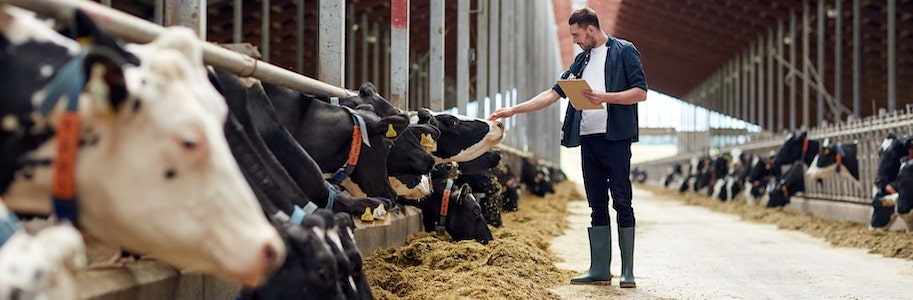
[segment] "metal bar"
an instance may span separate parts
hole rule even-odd
[[[862,67],[861,62],[862,58],[861,23],[861,0],[853,0],[853,52],[853,84],[853,111],[856,119],[861,119],[861,96],[862,92],[861,79],[861,71]]]
[[[343,64],[345,71],[345,76],[343,76],[345,84],[348,88],[352,89],[356,81],[355,76],[356,75],[355,68],[356,67],[355,60],[355,34],[358,30],[360,25],[355,23],[354,9],[352,9],[351,4],[348,4],[345,11],[344,15],[346,15],[343,27],[343,32],[345,40],[345,45],[343,48],[343,53],[339,54],[345,56]],[[352,51],[344,51],[347,49],[352,49]]]
[[[383,95],[390,95],[391,91],[392,91],[391,78],[392,71],[391,66],[392,55],[390,41],[392,35],[391,31],[386,31],[379,35],[380,39],[381,37],[382,50],[384,54],[382,57],[384,58],[383,63],[383,73],[381,73],[386,75],[381,77],[383,81]],[[393,105],[402,108],[402,107],[395,103]]]
[[[345,21],[346,9],[345,3],[341,0],[320,0],[319,7],[319,51],[319,78],[325,82],[342,87],[346,86],[345,78],[346,70],[345,52],[346,25]]]
[[[391,0],[391,24],[390,47],[391,51],[390,74],[389,80],[391,85],[390,94],[390,100],[393,105],[401,109],[408,110],[409,106],[408,100],[409,74],[409,4],[410,0]]]
[[[155,24],[162,25],[164,24],[164,0],[155,0],[154,2],[154,6],[153,19],[155,23]]]
[[[796,102],[797,98],[796,91],[796,76],[789,76],[789,130],[791,131],[796,130]],[[790,13],[789,36],[789,42],[790,40],[789,49],[789,66],[796,66],[796,28],[797,18],[795,12]]]
[[[774,48],[775,38],[774,30],[772,27],[768,32],[766,47],[767,47],[766,56],[767,68],[766,66],[767,76],[766,82],[767,90],[767,112],[768,110],[767,119],[767,130],[771,133],[775,132],[776,126],[775,128],[774,117],[777,113],[774,109],[774,105],[776,97],[774,88],[776,83],[774,79],[774,56],[775,46]]]
[[[757,42],[756,49],[756,56],[754,57],[756,68],[755,76],[756,82],[757,108],[758,113],[756,123],[758,125],[762,128],[766,125],[765,104],[767,101],[765,98],[764,78],[765,62],[763,58],[766,52],[765,50],[764,35],[760,35]]]
[[[489,87],[490,97],[488,107],[489,109],[486,114],[496,111],[496,98],[500,91],[499,78],[500,74],[499,69],[500,59],[501,59],[499,50],[500,42],[500,21],[502,17],[500,13],[500,1],[492,1],[490,2],[489,27],[490,32],[489,47],[489,52],[490,56],[489,63]]]
[[[488,26],[489,19],[488,12],[488,0],[477,0],[477,41],[475,50],[476,58],[476,91],[475,95],[476,105],[475,117],[488,117],[485,114],[485,99],[488,95],[488,37],[489,33]]]
[[[445,19],[444,0],[430,0],[429,42],[429,69],[428,86],[430,106],[431,110],[436,111],[443,111],[445,106],[444,99],[444,56],[445,58],[444,39]]]
[[[361,13],[361,20],[359,28],[361,39],[360,47],[361,61],[358,65],[360,68],[360,77],[357,81],[349,83],[352,89],[356,89],[364,83],[369,81],[367,72],[369,67],[368,62],[368,37],[369,33],[367,17],[367,13]],[[352,52],[354,48],[349,48],[346,52]],[[354,61],[349,61],[348,64],[354,64]]]
[[[270,6],[270,0],[262,0],[261,11],[261,40],[260,49],[262,60],[266,61],[270,61],[270,42],[271,44],[270,35],[270,17],[271,13]]]
[[[783,69],[783,64],[776,64],[776,82],[775,82],[777,89],[777,106],[776,110],[778,113],[777,126],[777,130],[782,130],[786,128],[786,121],[784,106],[785,98],[784,94],[785,90],[785,83]],[[778,56],[782,56],[785,52],[784,45],[784,22],[780,21],[777,25],[776,42],[777,48],[776,52]]]
[[[233,39],[233,43],[241,43],[242,39],[243,18],[242,14],[243,8],[243,4],[242,0],[233,0],[233,22],[232,27],[233,33],[232,35]]]
[[[111,1],[113,0],[101,0],[100,3],[105,6],[110,7],[112,6]]]
[[[825,124],[825,112],[824,93],[826,90],[824,83],[826,79],[825,52],[825,1],[819,0],[817,8],[817,44],[816,48],[817,52],[817,63],[818,77],[815,82],[817,86],[817,125],[820,127]]]
[[[296,72],[300,73],[304,73],[304,11],[305,11],[304,7],[305,5],[304,0],[297,0],[296,3],[296,66]]]
[[[371,76],[368,81],[372,82],[379,87],[379,69],[380,51],[378,38],[379,34],[378,23],[372,23],[371,28],[371,51],[372,55],[371,64]]]
[[[834,72],[834,98],[836,103],[842,103],[842,64],[843,48],[844,46],[842,42],[843,36],[842,32],[843,10],[842,6],[843,0],[835,0],[835,9],[836,13],[834,25]],[[840,115],[838,115],[835,121],[840,122]]]
[[[887,18],[888,22],[887,27],[887,83],[888,98],[887,101],[888,105],[887,109],[889,113],[896,113],[897,85],[896,83],[897,79],[896,71],[897,55],[896,35],[897,29],[897,7],[896,0],[887,0]]]
[[[469,28],[470,0],[458,0],[457,9],[457,37],[456,58],[457,67],[456,78],[456,100],[459,113],[465,115],[467,114],[467,107],[469,96],[469,57],[470,51],[469,44]]]
[[[810,25],[809,4],[808,0],[803,0],[802,33],[802,57],[803,74],[809,74],[810,66],[811,63],[809,58],[810,38]],[[802,127],[809,128],[811,127],[810,116],[810,97],[809,99],[810,83],[808,78],[802,79]]]
[[[206,0],[167,0],[164,9],[164,22],[166,26],[183,26],[191,28],[201,40],[206,40]]]

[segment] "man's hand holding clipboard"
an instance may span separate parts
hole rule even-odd
[[[574,108],[578,110],[597,109],[605,109],[601,104],[595,104],[588,99],[584,94],[584,91],[593,91],[584,79],[566,79],[564,80],[558,80],[558,83],[567,96]]]

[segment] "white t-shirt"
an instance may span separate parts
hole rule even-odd
[[[592,48],[589,61],[583,72],[582,77],[594,91],[605,92],[605,69],[608,47],[604,44],[599,47]],[[591,110],[582,110],[582,118],[580,126],[580,135],[602,134],[606,132],[608,115],[606,109],[593,109]],[[605,108],[606,104],[602,102],[602,106]]]

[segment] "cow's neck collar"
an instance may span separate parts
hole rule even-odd
[[[369,147],[371,146],[368,138],[368,134],[366,124],[363,118],[352,109],[348,107],[338,105],[338,98],[331,97],[337,99],[337,106],[344,108],[349,112],[353,120],[353,130],[351,143],[349,152],[345,163],[333,174],[332,178],[336,183],[340,183],[348,177],[354,172],[354,168],[357,166],[360,155],[361,145],[363,143]]]
[[[440,213],[440,217],[437,228],[437,233],[442,235],[446,229],[446,220],[449,208],[449,204],[451,196],[453,184],[454,182],[452,178],[448,178],[446,182],[445,189],[443,190],[442,197]]]
[[[78,101],[86,80],[82,67],[87,53],[83,52],[66,63],[44,90],[45,97],[40,106],[40,112],[45,116],[49,115],[65,92],[68,100],[56,127],[56,153],[53,162],[53,181],[51,198],[54,208],[54,212],[58,219],[67,219],[78,225],[78,215],[75,188],[75,169],[80,136],[81,122],[78,110],[79,106]]]

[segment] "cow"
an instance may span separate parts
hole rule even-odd
[[[86,266],[86,250],[80,233],[68,223],[58,225],[45,228],[33,235],[23,230],[18,230],[0,249],[0,295],[0,299],[77,299],[78,289],[75,278],[76,272]]]
[[[436,150],[432,152],[435,158],[435,164],[450,162],[464,162],[474,159],[501,142],[504,135],[504,124],[498,121],[490,121],[445,113],[436,113],[424,108],[417,110],[416,116],[418,124],[429,124],[439,129],[441,133]]]
[[[753,205],[760,201],[757,200],[766,194],[766,189],[770,182],[775,178],[772,161],[773,159],[773,155],[767,156],[755,156],[748,167],[748,173],[745,179],[749,186],[746,190],[747,194],[746,200],[748,204]]]
[[[0,167],[0,194],[9,208],[19,214],[46,216],[59,207],[58,217],[72,216],[83,233],[114,246],[160,259],[176,267],[219,275],[233,281],[256,285],[283,260],[285,251],[281,239],[264,216],[229,149],[222,131],[227,109],[222,98],[207,80],[202,62],[202,51],[190,29],[171,28],[151,43],[118,50],[94,50],[118,45],[102,45],[90,49],[84,57],[78,44],[61,36],[27,13],[5,5],[2,14],[9,17],[2,28],[4,38],[0,40],[4,54],[0,56],[0,91],[9,96],[0,105],[6,135],[0,141],[2,145],[4,161],[14,163]],[[57,132],[66,106],[47,101],[45,118],[35,101],[46,95],[52,101],[57,100],[52,89],[42,90],[53,79],[71,87],[63,98],[78,100],[79,127],[71,126],[81,135],[77,141],[67,138],[61,141],[78,143],[72,175],[77,204],[51,206],[48,195],[52,189],[52,163],[66,164],[67,158],[56,160]],[[120,54],[129,50],[142,64],[133,66]],[[78,83],[80,76],[86,79],[85,92],[80,94]]]
[[[337,259],[326,241],[325,221],[314,214],[304,217],[300,225],[286,222],[276,224],[283,239],[287,246],[289,255],[280,268],[260,286],[255,288],[247,287],[242,290],[238,298],[245,300],[260,299],[264,300],[273,299],[335,299],[339,300],[346,299],[341,283],[338,279],[340,271],[338,268]]]
[[[808,139],[807,132],[802,132],[798,134],[793,132],[789,134],[781,147],[773,157],[772,166],[773,169],[779,171],[781,166],[791,164],[797,161],[801,161],[807,165],[810,165],[815,156],[818,154],[820,147],[820,142],[813,139]]]
[[[440,132],[436,127],[425,124],[409,124],[404,131],[399,133],[387,159],[387,165],[389,180],[398,197],[415,200],[420,199],[430,194],[431,190],[430,183],[430,172],[434,165],[435,159],[431,153],[436,147],[437,141],[440,137]]]
[[[278,119],[295,139],[318,164],[325,176],[343,185],[350,194],[357,197],[375,197],[388,199],[385,208],[393,207],[390,199],[396,199],[396,194],[389,182],[386,165],[387,157],[393,142],[384,135],[391,125],[396,132],[402,131],[408,124],[408,118],[404,115],[394,115],[381,118],[368,108],[355,110],[319,101],[315,101],[308,95],[282,87],[264,83],[263,86],[269,100],[276,109]],[[360,134],[367,137],[368,143],[358,141],[354,132],[362,127],[356,125],[359,116],[365,121],[366,130]],[[346,169],[355,163],[351,172]],[[360,147],[360,151],[354,151],[355,147]]]
[[[630,174],[630,178],[632,182],[643,183],[647,180],[647,175],[646,171],[638,167],[635,167],[631,170]]]
[[[663,178],[663,186],[668,188],[670,184],[675,180],[676,176],[680,177],[683,175],[682,170],[682,166],[678,163],[674,163],[670,168],[666,174]]]
[[[835,174],[838,174],[857,183],[859,182],[859,162],[857,158],[857,142],[847,143],[830,143],[826,139],[819,154],[815,156],[806,174],[807,178],[820,181]]]
[[[749,163],[753,160],[753,156],[746,152],[741,151],[741,149],[736,148],[731,151],[731,160],[729,164],[729,173],[717,181],[713,189],[713,197],[723,201],[731,201],[740,195],[743,189],[750,170]]]
[[[878,158],[876,174],[874,180],[872,204],[873,209],[869,224],[869,229],[889,229],[897,217],[896,210],[896,202],[897,194],[892,194],[888,189],[888,184],[893,182],[897,179],[902,162],[902,159],[907,159],[911,157],[908,149],[913,149],[913,138],[906,136],[902,138],[898,138],[895,134],[889,133],[884,140],[877,151]]]
[[[698,179],[703,171],[710,161],[709,156],[693,156],[690,160],[688,170],[679,183],[679,192],[683,193],[689,189],[697,184]]]
[[[521,182],[526,188],[531,193],[540,197],[544,197],[547,193],[554,193],[554,183],[551,177],[551,173],[548,168],[539,164],[534,164],[530,158],[524,157],[521,160],[521,173],[520,178]]]
[[[229,106],[232,118],[237,118],[240,124],[241,130],[225,129],[232,151],[255,190],[262,190],[258,197],[265,209],[270,205],[274,205],[287,215],[293,214],[296,206],[300,209],[308,207],[309,203],[316,207],[326,207],[338,212],[361,213],[367,207],[374,208],[385,204],[388,200],[377,198],[355,198],[348,194],[336,192],[336,187],[327,183],[319,166],[313,159],[278,121],[275,110],[271,104],[260,82],[249,78],[242,79],[235,75],[221,70],[214,70],[211,78],[224,96]],[[250,140],[249,144],[241,142],[234,141],[242,138]],[[247,151],[254,151],[249,155],[241,155]],[[277,212],[267,210],[270,215]]]
[[[517,211],[519,207],[518,207],[520,183],[516,175],[511,170],[509,165],[502,163],[498,170],[498,177],[499,183],[502,187],[502,198],[501,202],[503,211]]]
[[[471,188],[467,184],[459,185],[453,184],[453,179],[457,177],[458,168],[454,162],[437,164],[432,171],[432,180],[433,192],[428,198],[419,202],[419,206],[422,210],[422,218],[425,231],[429,232],[436,231],[442,235],[444,230],[456,241],[473,239],[482,244],[486,244],[493,239],[492,235],[482,214],[481,207],[472,194]]]
[[[897,176],[895,180],[887,185],[888,192],[892,194],[896,193],[896,203],[894,204],[898,217],[904,221],[906,225],[908,234],[909,233],[913,232],[913,159],[904,159]]]
[[[502,226],[501,213],[503,209],[502,198],[503,189],[496,173],[499,169],[501,162],[501,156],[499,151],[494,150],[490,150],[481,156],[473,160],[458,165],[459,175],[454,181],[455,185],[467,184],[473,190],[473,195],[479,203],[481,207],[483,216],[488,223],[493,226],[498,227]]]
[[[807,166],[803,163],[795,163],[778,179],[774,185],[768,188],[768,200],[766,206],[769,208],[785,206],[790,202],[790,198],[799,192],[804,192],[805,188],[805,183],[804,174],[807,168]]]

